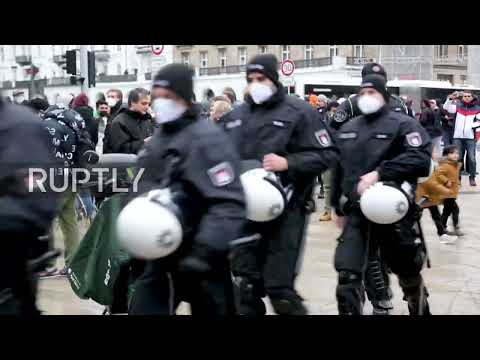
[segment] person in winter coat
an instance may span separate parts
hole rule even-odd
[[[457,238],[448,233],[446,228],[443,224],[441,215],[438,206],[442,204],[444,199],[452,195],[456,188],[447,187],[448,183],[441,171],[437,168],[427,180],[419,184],[416,191],[416,202],[420,204],[422,209],[428,209],[435,224],[440,241],[440,243],[444,243],[448,244],[456,242]]]
[[[433,143],[432,156],[433,159],[437,159],[439,156],[439,152],[441,144],[441,138],[442,132],[440,123],[437,121],[438,119],[431,107],[430,100],[424,99],[421,104],[422,110],[420,117],[420,122],[427,132],[431,138]]]
[[[81,93],[74,99],[72,104],[72,108],[81,115],[85,123],[86,129],[90,135],[90,138],[95,145],[96,146],[98,142],[98,121],[94,117],[94,112],[93,108],[89,106],[89,101],[88,97],[85,93]]]
[[[447,186],[452,192],[444,198],[444,208],[442,214],[442,221],[444,228],[447,228],[447,222],[449,217],[452,216],[454,228],[452,232],[446,232],[451,235],[462,236],[465,234],[460,230],[459,223],[459,208],[456,202],[458,195],[460,186],[459,175],[461,165],[459,162],[459,150],[456,145],[446,146],[443,152],[445,159],[439,162],[438,173],[439,180]]]
[[[470,185],[472,186],[476,186],[475,178],[476,174],[476,157],[475,134],[476,128],[480,126],[480,106],[476,97],[469,91],[464,91],[461,100],[457,100],[458,93],[452,93],[442,107],[450,113],[455,114],[455,127],[453,139],[453,143],[458,146],[460,158],[462,163],[466,152],[468,165]]]
[[[105,133],[105,138],[111,153],[137,154],[142,147],[150,138],[153,133],[153,125],[152,118],[149,112],[150,100],[150,94],[148,90],[141,88],[136,88],[129,93],[128,102],[128,109],[122,109],[117,116],[113,119],[109,133]]]

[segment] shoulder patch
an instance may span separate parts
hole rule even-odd
[[[417,147],[421,146],[423,142],[422,139],[422,138],[419,132],[413,132],[406,135],[406,140],[409,146],[410,145],[412,147]]]
[[[223,162],[211,168],[207,172],[210,179],[215,186],[220,187],[227,185],[233,182],[235,175],[232,167],[229,162]]]
[[[347,116],[346,112],[342,111],[336,111],[334,117],[333,116],[334,121],[341,123],[345,122],[347,118]]]
[[[315,131],[315,136],[317,140],[321,146],[326,147],[330,146],[332,142],[331,141],[330,136],[327,131],[326,129],[323,129],[316,132]]]

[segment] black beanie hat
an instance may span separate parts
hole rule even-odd
[[[194,97],[193,86],[193,80],[194,72],[191,67],[183,64],[178,64],[174,63],[165,66],[155,75],[152,87],[154,88],[159,87],[169,89],[176,93],[176,94],[189,103],[191,103]]]
[[[278,60],[274,55],[270,54],[261,54],[263,55],[258,55],[252,58],[248,64],[246,68],[246,72],[247,78],[250,73],[256,72],[260,73],[264,75],[277,85],[279,81],[278,66]]]
[[[371,74],[364,77],[360,86],[361,89],[366,88],[372,88],[376,90],[380,93],[381,93],[387,103],[389,101],[390,95],[387,90],[386,85],[386,80],[383,76],[376,74]]]
[[[363,78],[368,75],[375,74],[382,76],[387,80],[387,75],[385,70],[383,66],[377,63],[368,63],[363,66],[361,74]]]

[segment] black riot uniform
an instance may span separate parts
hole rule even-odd
[[[390,283],[387,269],[385,264],[378,255],[377,249],[370,249],[369,261],[365,275],[365,287],[367,295],[373,306],[374,310],[374,314],[387,314],[394,307],[391,303],[391,299],[393,295],[390,288]],[[334,131],[338,130],[350,120],[363,114],[357,106],[358,95],[353,95],[341,104],[334,115],[332,121],[328,124]],[[402,99],[395,95],[390,95],[388,102],[388,106],[391,111],[408,115],[408,110],[406,105]],[[371,74],[377,74],[383,76],[387,81],[387,75],[384,68],[380,64],[374,63],[369,63],[364,66],[362,70],[362,78]]]
[[[47,250],[39,239],[46,234],[55,215],[57,202],[57,196],[48,189],[48,180],[43,185],[46,192],[42,192],[40,187],[34,186],[30,188],[29,183],[34,184],[32,177],[40,174],[37,169],[30,177],[28,169],[33,168],[45,170],[48,179],[48,169],[58,165],[51,151],[49,137],[39,118],[26,108],[16,105],[7,104],[0,100],[0,237],[1,241],[0,260],[0,314],[36,315],[40,313],[36,307],[36,281],[33,273],[35,269],[28,266],[28,262],[42,256]]]
[[[428,135],[416,121],[405,115],[391,111],[388,106],[384,106],[381,110],[373,114],[359,116],[342,126],[336,134],[336,139],[341,154],[339,164],[335,172],[332,193],[332,204],[339,215],[347,215],[346,223],[338,242],[335,257],[335,267],[339,274],[337,290],[337,299],[340,314],[362,314],[362,279],[367,267],[367,258],[372,249],[380,248],[380,256],[394,273],[398,275],[405,297],[409,304],[411,314],[428,313],[428,304],[426,300],[426,293],[420,273],[425,259],[425,248],[414,228],[416,217],[416,207],[412,204],[406,217],[398,223],[391,225],[379,225],[369,222],[362,214],[359,204],[359,196],[356,189],[361,176],[375,170],[379,171],[379,181],[393,182],[400,184],[405,181],[409,183],[414,191],[418,177],[428,176],[431,156],[431,143]]]
[[[276,312],[280,314],[305,314],[306,310],[300,297],[295,290],[294,283],[298,271],[299,256],[303,243],[308,215],[311,210],[311,200],[314,178],[333,164],[338,155],[331,140],[329,132],[316,111],[303,101],[285,95],[279,82],[275,58],[271,54],[253,58],[247,68],[247,75],[251,72],[261,72],[276,84],[278,91],[268,100],[257,106],[249,97],[246,102],[220,119],[219,123],[231,137],[243,160],[256,160],[261,162],[265,155],[272,153],[287,158],[289,170],[279,173],[283,186],[293,185],[294,192],[283,214],[275,220],[265,223],[248,222],[243,235],[243,241],[232,249],[232,270],[238,286],[241,314],[265,314],[266,310],[261,298],[268,295]]]
[[[200,108],[190,103],[190,109],[179,118],[161,125],[139,156],[139,168],[145,169],[139,184],[139,193],[167,185],[173,193],[182,193],[188,200],[188,216],[189,224],[183,228],[184,235],[181,247],[170,256],[147,262],[145,271],[135,284],[135,292],[129,310],[129,314],[172,314],[179,303],[183,301],[190,303],[193,314],[214,315],[236,314],[228,255],[230,242],[237,238],[245,221],[245,206],[243,190],[240,181],[240,160],[227,136],[211,122],[200,119]],[[163,68],[155,77],[154,86],[170,89],[190,102],[193,89],[191,70],[183,65],[173,64]]]

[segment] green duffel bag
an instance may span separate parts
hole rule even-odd
[[[121,210],[127,203],[127,198],[125,194],[116,195],[105,201],[100,208],[91,225],[78,247],[73,257],[67,270],[68,277],[71,286],[76,295],[83,299],[91,299],[102,305],[108,306],[113,304],[115,284],[122,268],[130,262],[130,257],[126,250],[121,247],[117,240],[116,231],[116,220]]]

